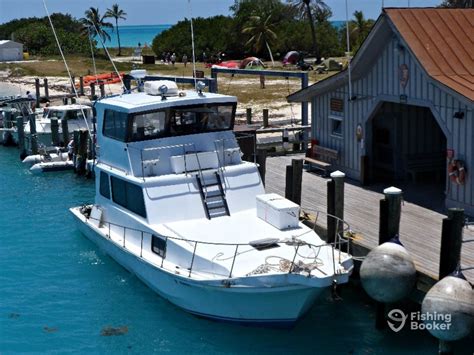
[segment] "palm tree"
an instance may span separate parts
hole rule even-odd
[[[312,44],[314,54],[316,57],[316,63],[321,63],[321,57],[319,48],[317,44],[316,34],[314,21],[313,16],[313,12],[319,10],[329,10],[329,6],[325,4],[325,2],[321,0],[286,0],[290,3],[296,8],[301,18],[307,17],[311,28]]]
[[[110,35],[104,30],[107,28],[112,28],[113,30],[113,26],[110,22],[105,22],[105,16],[100,16],[98,8],[90,7],[85,13],[85,17],[80,19],[83,25],[83,31],[85,34],[89,34],[93,37],[97,35],[101,37],[103,42],[111,39]]]
[[[353,41],[352,41],[355,45],[355,49],[358,49],[370,31],[375,21],[368,19],[370,20],[365,19],[362,11],[355,11],[353,15],[355,19],[350,21],[349,28]]]
[[[117,33],[118,43],[119,49],[118,56],[122,55],[121,54],[121,49],[120,38],[119,33],[118,20],[121,19],[125,20],[126,18],[127,13],[126,13],[121,9],[119,9],[119,5],[118,4],[114,4],[111,9],[107,9],[107,10],[104,17],[115,18],[116,25],[115,25]]]
[[[276,33],[274,32],[276,25],[275,23],[272,23],[272,14],[267,15],[254,15],[249,18],[249,22],[245,26],[241,33],[250,34],[251,38],[247,41],[246,45],[252,45],[258,53],[261,51],[263,46],[265,45],[268,51],[273,67],[274,65],[274,61],[271,49],[269,43],[270,42],[277,39]]]
[[[444,0],[440,7],[457,8],[474,8],[474,1],[472,0]]]

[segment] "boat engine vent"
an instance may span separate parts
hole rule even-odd
[[[156,96],[162,96],[163,94],[168,97],[173,96],[178,96],[178,88],[176,83],[172,81],[168,80],[160,80],[156,81],[149,81],[145,82],[144,86],[144,90],[146,94]],[[162,88],[164,86],[165,86],[167,90],[163,93]]]

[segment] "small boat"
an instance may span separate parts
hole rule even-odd
[[[39,163],[60,162],[68,161],[69,157],[68,153],[63,149],[56,147],[51,147],[47,149],[43,149],[39,154],[34,155],[30,155],[23,159],[22,163],[32,165]]]
[[[69,160],[65,161],[42,162],[34,164],[30,169],[29,169],[31,173],[37,174],[49,172],[57,172],[62,171],[73,170],[74,169],[74,165],[73,161]]]
[[[198,83],[198,91],[179,91],[173,81],[145,82],[144,91],[97,100],[97,143],[99,147],[95,169],[96,195],[94,204],[70,209],[80,231],[121,265],[170,302],[195,315],[221,321],[270,326],[291,326],[309,310],[324,289],[347,282],[353,268],[352,256],[342,250],[343,236],[339,235],[335,245],[325,243],[313,230],[299,221],[300,207],[280,196],[266,193],[256,163],[241,160],[242,154],[233,131],[237,101],[236,97],[202,92],[204,84]]]

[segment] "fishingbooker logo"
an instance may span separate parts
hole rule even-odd
[[[387,322],[391,330],[398,332],[403,328],[409,318],[410,330],[449,330],[451,325],[451,314],[432,312],[423,313],[418,311],[405,314],[401,309],[393,309],[388,314],[388,318]]]
[[[388,316],[389,320],[387,320],[389,327],[395,332],[397,332],[401,330],[404,326],[409,315],[405,315],[404,312],[398,309],[392,309],[388,314]]]

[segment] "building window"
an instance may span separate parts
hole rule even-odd
[[[342,119],[341,117],[331,116],[328,118],[330,119],[330,123],[331,135],[334,136],[338,137],[342,137]]]
[[[145,218],[146,218],[146,211],[143,194],[142,188],[140,186],[130,183],[118,178],[111,176],[112,191],[112,195],[113,201],[123,207]]]
[[[100,172],[100,195],[108,199],[110,199],[110,193],[109,178],[108,174],[104,173],[105,172]]]
[[[105,110],[104,118],[103,135],[123,142],[127,141],[128,131],[128,114],[124,112],[120,112],[111,110]]]
[[[152,235],[152,239],[151,248],[152,252],[158,255],[163,258],[167,257],[166,256],[166,239],[163,239],[154,235]]]

